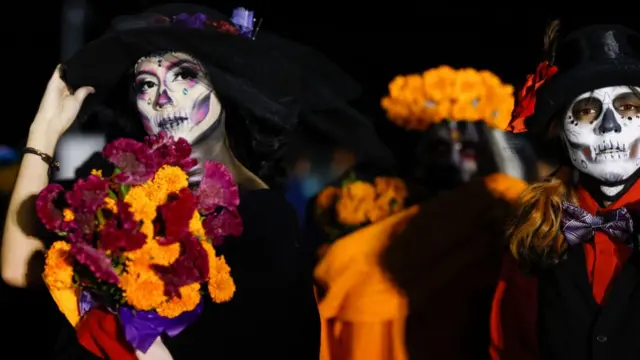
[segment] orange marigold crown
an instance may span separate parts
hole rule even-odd
[[[399,126],[411,130],[426,130],[431,124],[443,121],[485,121],[490,127],[505,129],[509,121],[514,104],[513,86],[503,83],[499,77],[487,70],[478,71],[471,68],[467,68],[456,70],[448,66],[442,66],[430,69],[421,74],[400,75],[395,77],[389,84],[389,94],[381,99],[381,105],[385,110],[388,118]]]

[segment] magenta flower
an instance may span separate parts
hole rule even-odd
[[[145,137],[146,143],[150,150],[155,153],[157,158],[162,159],[162,165],[179,166],[183,171],[188,171],[194,167],[197,163],[196,159],[190,157],[192,152],[191,146],[187,140],[183,138],[180,138],[176,140],[166,132],[160,132],[158,135]]]
[[[214,245],[220,245],[228,235],[237,237],[241,235],[243,231],[243,226],[242,221],[237,209],[233,208],[234,209],[223,209],[217,213],[213,213],[206,217],[203,223],[203,227],[208,238],[211,239]]]
[[[103,151],[103,156],[120,171],[112,179],[117,183],[127,185],[141,184],[152,178],[160,166],[162,159],[157,158],[155,153],[151,151],[145,144],[130,139],[122,138],[114,141],[106,145]]]
[[[217,162],[209,161],[204,163],[204,172],[202,180],[198,188],[195,193],[198,203],[198,210],[203,214],[209,214],[221,207],[229,209],[238,207],[240,201],[238,188],[234,180],[232,175],[224,165]]]
[[[44,225],[46,229],[56,232],[66,232],[64,219],[62,211],[56,207],[55,202],[63,197],[60,196],[64,190],[62,186],[58,184],[50,184],[40,191],[36,200],[36,211],[38,216]]]
[[[118,213],[111,214],[104,224],[99,234],[99,243],[102,249],[118,254],[125,251],[131,251],[139,249],[144,246],[146,239],[146,235],[140,231],[140,226],[138,222],[134,220],[133,214],[131,213],[129,204],[122,201],[118,201],[117,205]]]
[[[90,244],[82,242],[73,242],[71,245],[70,253],[74,256],[77,261],[87,267],[97,279],[113,284],[117,284],[119,280],[115,270],[111,264],[111,261],[104,251],[94,248]]]
[[[82,179],[77,180],[72,189],[66,193],[66,200],[71,207],[74,213],[91,213],[92,216],[95,216],[96,211],[104,204],[104,200],[108,193],[109,185],[109,181],[94,175],[91,175],[84,180]]]

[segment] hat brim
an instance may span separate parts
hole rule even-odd
[[[564,73],[560,72],[552,77],[537,90],[534,113],[526,119],[525,123],[528,131],[540,135],[548,131],[553,117],[577,97],[582,94],[597,89],[612,86],[640,86],[640,63],[636,61],[620,61],[616,62],[605,62],[576,68]]]
[[[296,97],[300,90],[300,78],[299,69],[293,64],[269,49],[247,38],[217,31],[204,31],[200,29],[151,27],[124,31],[103,37],[86,45],[64,63],[66,83],[73,89],[85,86],[95,87],[97,96],[92,96],[88,107],[104,98],[141,57],[157,52],[168,51],[189,53],[207,65],[211,65],[239,81],[226,81],[213,79],[216,92],[223,94],[228,93],[240,93],[248,98],[264,94],[264,98],[255,100],[266,102],[260,108],[268,109],[270,100]],[[211,43],[210,47],[201,45]]]

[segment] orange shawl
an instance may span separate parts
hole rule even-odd
[[[322,325],[321,352],[320,360],[404,360],[408,359],[404,346],[404,331],[407,312],[407,302],[405,297],[387,277],[379,264],[379,259],[389,240],[402,230],[407,223],[418,211],[418,207],[414,206],[379,222],[360,229],[336,241],[329,249],[315,269],[315,277],[318,282],[326,286],[327,292],[319,302],[319,309]]]

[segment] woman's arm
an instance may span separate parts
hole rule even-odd
[[[26,154],[22,160],[9,205],[3,234],[1,264],[2,278],[9,285],[16,287],[25,287],[35,279],[40,279],[39,275],[42,271],[42,261],[38,261],[38,253],[43,251],[44,247],[43,241],[37,237],[38,221],[35,209],[35,199],[37,195],[48,183],[48,165],[36,155]],[[31,128],[27,142],[27,147],[32,147],[44,153],[52,155],[55,149],[57,139],[53,136],[46,134],[44,130],[36,125]]]
[[[44,261],[37,262],[36,254],[44,249],[44,243],[35,235],[38,221],[35,209],[35,198],[40,190],[46,186],[48,181],[48,165],[36,155],[28,154],[23,158],[14,188],[7,213],[1,248],[2,253],[0,257],[2,277],[7,284],[17,287],[27,287],[33,279],[39,279]],[[68,88],[61,77],[61,67],[58,66],[49,81],[36,116],[31,126],[27,142],[27,146],[52,156],[59,138],[65,132],[75,119],[85,98],[96,90],[90,87],[82,87],[73,92]]]

